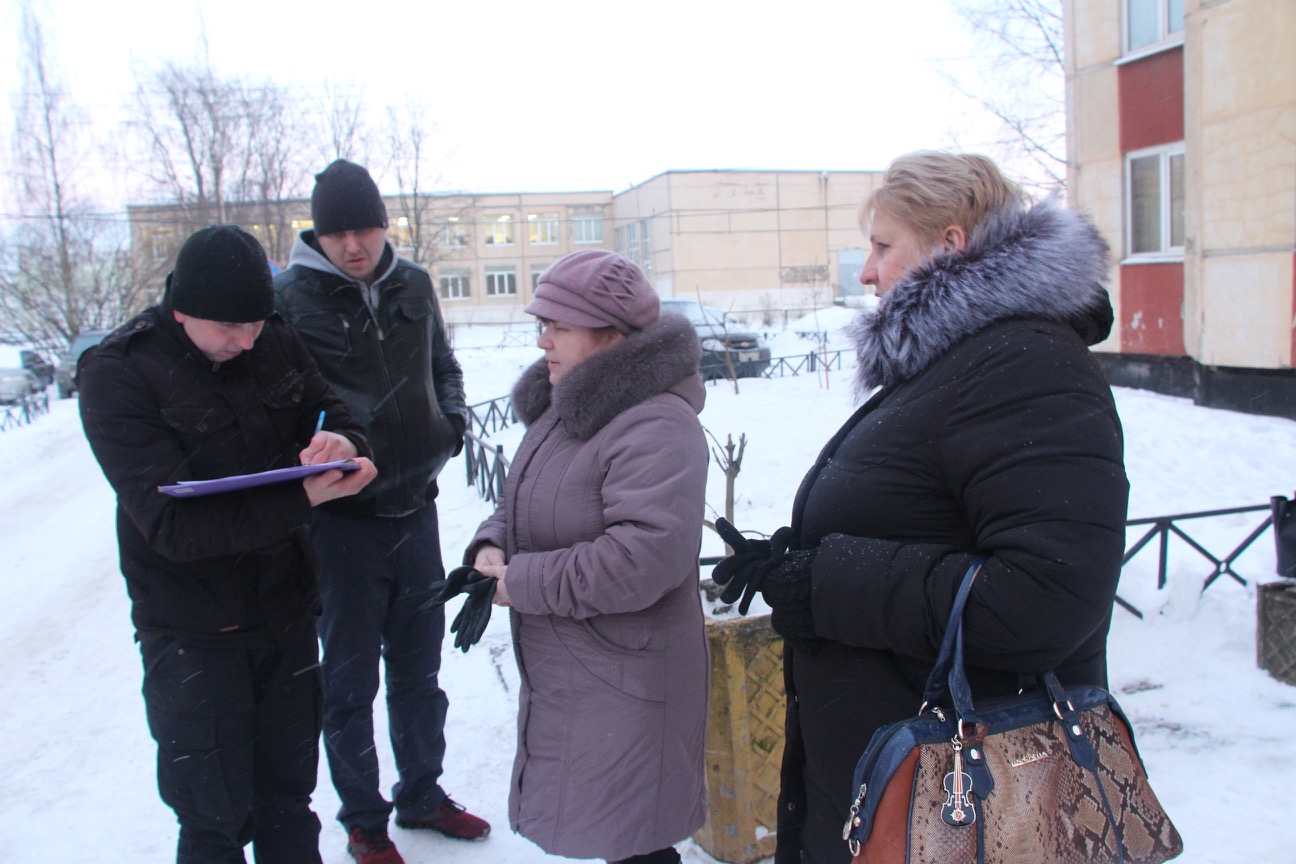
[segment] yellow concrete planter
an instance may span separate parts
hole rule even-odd
[[[708,722],[706,775],[708,817],[705,826],[694,834],[694,840],[715,859],[733,864],[748,864],[773,855],[780,763],[784,741],[785,697],[782,672],[782,639],[770,628],[768,617],[708,620],[707,631],[711,654],[711,684]]]

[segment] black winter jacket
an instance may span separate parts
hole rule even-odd
[[[397,257],[388,242],[378,268],[382,275],[370,289],[335,268],[320,249],[312,230],[301,233],[290,255],[290,267],[275,278],[277,309],[302,337],[328,383],[364,426],[375,455],[378,477],[358,494],[321,505],[331,511],[358,516],[394,516],[406,514],[433,502],[437,494],[436,477],[446,462],[462,448],[466,416],[462,371],[449,344],[429,274],[419,265]],[[362,292],[373,290],[373,309]]]
[[[179,500],[156,491],[158,486],[297,465],[297,453],[310,441],[320,411],[326,411],[326,428],[354,440],[362,455],[370,455],[361,428],[327,386],[302,343],[277,315],[268,320],[252,349],[225,363],[214,364],[200,353],[166,307],[152,307],[126,323],[81,358],[78,375],[81,419],[91,447],[118,499],[117,524],[120,559],[132,604],[132,620],[138,632],[161,632],[200,642],[269,641],[307,622],[318,600],[316,576],[304,534],[312,512],[301,482],[285,482],[242,491]]]
[[[1014,694],[1025,679],[1053,668],[1064,682],[1106,683],[1105,644],[1123,551],[1128,488],[1120,423],[1109,386],[1086,346],[1105,338],[1113,320],[1105,289],[1106,247],[1097,231],[1078,215],[1046,203],[1024,213],[1006,213],[976,235],[966,253],[936,259],[886,294],[876,313],[856,324],[861,388],[883,385],[829,441],[797,492],[792,521],[797,547],[818,549],[812,568],[812,611],[822,650],[812,654],[786,649],[785,674],[789,703],[780,805],[778,862],[837,864],[851,859],[841,834],[854,793],[851,772],[877,727],[915,714],[959,583],[976,554],[988,555],[965,614],[969,676],[977,699]]]

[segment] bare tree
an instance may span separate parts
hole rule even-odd
[[[370,139],[369,129],[365,121],[365,101],[363,91],[329,82],[324,85],[317,115],[320,119],[320,128],[318,138],[318,153],[322,165],[326,165],[337,159],[344,159],[363,165],[367,164]]]
[[[1064,189],[1067,174],[1065,84],[1062,0],[952,0],[970,28],[977,50],[977,69],[971,74],[945,74],[951,85],[999,119],[1002,131],[997,156],[1022,174],[1027,185],[1040,190]]]
[[[78,135],[80,111],[74,106],[51,58],[41,20],[29,2],[21,8],[20,57],[23,89],[15,106],[13,165],[19,221],[0,247],[0,331],[58,350],[83,330],[116,324],[141,305],[140,284],[124,251],[126,239],[119,226],[78,193],[77,172],[90,161],[92,153]]]
[[[305,133],[290,110],[285,92],[274,84],[219,76],[206,59],[205,41],[202,62],[188,65],[172,62],[139,74],[132,123],[142,139],[149,157],[141,161],[159,199],[171,207],[172,224],[164,226],[174,247],[193,230],[214,222],[241,224],[257,233],[272,260],[284,261],[292,238],[289,198],[301,191],[306,173],[299,144]],[[161,250],[149,249],[152,260],[168,260],[173,249]]]
[[[434,129],[426,120],[426,109],[417,101],[410,101],[400,110],[388,107],[387,111],[388,143],[399,194],[397,206],[397,224],[393,233],[403,256],[425,267],[430,267],[437,259],[445,221],[439,226],[434,217],[434,199],[427,191],[431,182],[428,176],[432,162],[431,145]]]
[[[271,259],[281,264],[285,263],[293,240],[291,199],[301,194],[308,173],[297,144],[306,132],[296,120],[297,114],[288,109],[285,92],[276,87],[265,84],[255,87],[245,87],[242,92],[243,112],[246,119],[246,159],[242,161],[243,171],[235,191],[239,200],[252,205],[253,224]]]

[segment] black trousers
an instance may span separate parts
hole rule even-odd
[[[141,634],[140,648],[144,665],[143,691],[150,730],[158,745],[157,777],[161,799],[175,811],[180,825],[176,864],[244,864],[243,847],[251,841],[258,864],[319,864],[319,820],[309,806],[317,777],[322,708],[317,636],[311,619],[307,618],[285,646],[258,648],[192,646],[169,636]]]

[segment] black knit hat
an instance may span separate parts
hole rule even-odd
[[[255,237],[235,225],[213,225],[198,231],[188,238],[179,251],[174,269],[167,277],[163,305],[194,318],[231,323],[246,323],[266,320],[274,310],[273,280],[266,254]]]
[[[311,212],[316,236],[320,236],[348,231],[388,227],[387,212],[377,186],[365,168],[340,158],[314,177],[316,181],[311,197]]]

